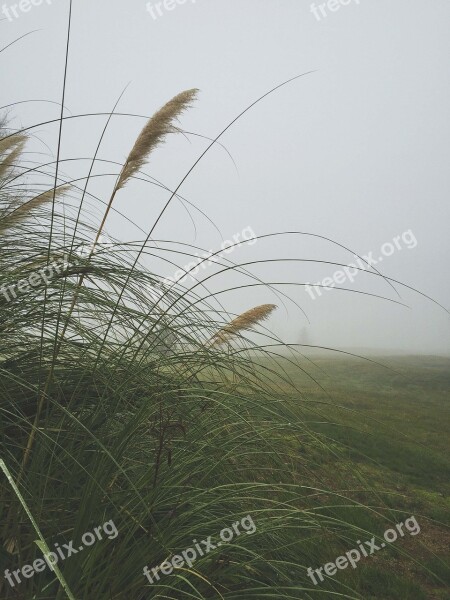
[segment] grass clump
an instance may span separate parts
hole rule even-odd
[[[230,341],[239,342],[243,334],[269,315],[275,306],[266,304],[224,324],[219,311],[193,292],[176,285],[166,286],[162,278],[144,268],[139,258],[147,253],[147,244],[116,243],[103,253],[97,244],[116,195],[142,168],[150,153],[173,128],[173,120],[194,100],[194,90],[179,95],[154,116],[143,130],[117,178],[99,227],[82,218],[89,176],[82,191],[69,181],[33,184],[20,157],[25,141],[23,134],[10,131],[4,121],[1,128],[0,235],[0,405],[0,457],[15,486],[5,477],[0,478],[1,567],[13,571],[42,557],[42,542],[51,547],[71,543],[79,549],[83,534],[111,520],[120,534],[76,553],[60,564],[61,577],[48,568],[12,586],[0,578],[1,598],[63,599],[163,598],[293,598],[310,585],[298,560],[312,560],[301,548],[305,537],[323,537],[328,519],[314,512],[309,490],[296,483],[296,461],[286,444],[286,435],[293,440],[303,435],[303,428],[291,405],[269,390],[255,374],[254,358],[246,352],[231,353]],[[178,569],[150,585],[142,573],[146,565],[152,568],[191,545],[193,538],[205,539],[249,515],[257,527],[252,535],[242,535],[199,559],[191,568]],[[80,252],[90,242],[90,253]],[[33,189],[47,183],[45,191]],[[41,536],[41,550],[34,541]]]

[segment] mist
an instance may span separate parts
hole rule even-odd
[[[283,342],[362,351],[443,354],[450,353],[448,302],[450,287],[447,262],[450,246],[448,233],[450,182],[448,164],[450,79],[446,61],[450,48],[447,28],[450,5],[443,1],[422,2],[363,0],[328,5],[301,0],[247,0],[241,3],[196,1],[160,3],[80,0],[74,3],[64,115],[105,114],[63,121],[62,159],[92,157],[109,113],[124,92],[104,139],[99,156],[104,160],[122,162],[148,116],[179,91],[197,86],[200,98],[182,120],[182,129],[213,139],[249,105],[276,86],[304,73],[264,98],[230,127],[199,163],[180,188],[180,194],[197,208],[174,201],[158,224],[153,239],[174,241],[194,247],[186,253],[214,252],[245,229],[261,239],[232,249],[223,258],[237,264],[261,261],[246,268],[271,287],[253,286],[220,294],[220,300],[229,312],[238,314],[257,304],[274,303],[279,307],[266,326]],[[35,128],[29,150],[55,158],[68,15],[66,2],[46,1],[23,9],[8,1],[3,5],[0,26],[2,48],[28,33],[2,55],[1,106],[34,100],[8,108],[12,125],[19,128],[55,120],[53,124]],[[210,142],[200,136],[174,136],[153,156],[146,172],[169,188],[175,188]],[[149,230],[167,198],[166,191],[136,181],[125,206],[119,199],[117,207],[144,231]],[[212,264],[195,275],[213,292],[252,282],[233,271],[212,277],[218,266]],[[116,214],[108,223],[108,236],[125,241],[145,238],[139,228]],[[94,180],[91,191],[99,195],[112,189],[114,169],[105,162],[97,172],[109,175]],[[174,276],[177,268],[147,257],[147,266],[165,278]],[[180,269],[193,260],[187,255],[173,258]],[[62,169],[75,177],[78,169],[66,161]]]

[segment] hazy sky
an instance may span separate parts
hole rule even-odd
[[[227,240],[249,226],[257,235],[286,231],[300,231],[328,237],[364,256],[371,252],[383,274],[417,288],[450,309],[449,249],[450,197],[449,138],[450,73],[448,68],[450,7],[448,0],[333,0],[312,6],[309,0],[187,0],[183,4],[170,0],[160,5],[139,0],[74,0],[66,101],[67,115],[109,111],[128,82],[118,112],[150,115],[180,90],[196,87],[201,90],[197,104],[182,120],[183,129],[214,137],[247,105],[276,85],[300,73],[316,71],[276,91],[250,111],[221,138],[237,166],[219,146],[210,151],[179,192],[211,217]],[[298,342],[304,326],[312,344],[337,347],[389,348],[418,352],[450,352],[450,318],[441,308],[397,285],[404,307],[381,299],[336,290],[326,291],[314,300],[304,287],[282,287],[308,314],[310,325],[296,305],[286,300],[286,308],[270,290],[259,287],[220,296],[229,311],[241,312],[257,304],[274,302],[281,306],[269,324],[285,341]],[[45,0],[37,6],[4,1],[0,23],[1,47],[31,30],[37,31],[1,53],[0,106],[29,99],[60,101],[69,0]],[[326,241],[294,235],[267,239],[227,255],[233,261],[292,258],[349,263],[355,257]],[[145,171],[173,188],[205,147],[204,139],[173,137],[153,157]],[[197,236],[185,210],[175,201],[155,231],[155,237],[217,250],[223,240],[200,213],[192,212],[197,228]],[[116,207],[148,231],[168,195],[150,185],[134,184],[118,196]],[[255,275],[271,282],[321,282],[341,269],[329,265],[273,262],[250,268]],[[63,131],[62,158],[92,157],[105,117],[66,120]],[[116,116],[99,153],[102,159],[123,161],[145,120]],[[33,103],[17,105],[11,115],[17,128],[59,117],[59,107],[51,104]],[[339,285],[399,300],[387,282],[361,272],[352,284],[347,278]],[[125,240],[143,238],[135,228],[115,216],[108,227],[111,234]],[[43,143],[34,145],[37,151],[55,154],[56,125],[36,129]],[[213,289],[224,289],[244,280],[230,275],[212,280]],[[106,196],[114,178],[108,177],[94,182],[92,191]],[[77,167],[65,165],[63,170],[72,175],[87,171],[88,162]],[[156,262],[153,266],[167,276],[175,271]],[[96,172],[111,173],[115,170],[103,164]],[[177,260],[181,267],[190,261],[186,256]]]

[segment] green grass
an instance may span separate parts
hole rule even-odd
[[[285,393],[298,401],[300,411],[311,429],[333,444],[346,448],[338,459],[328,454],[318,456],[316,448],[302,447],[302,455],[320,461],[322,479],[330,486],[342,476],[347,478],[348,488],[360,490],[352,498],[358,498],[364,506],[359,510],[342,507],[324,511],[340,520],[379,535],[389,526],[388,521],[399,522],[414,514],[421,524],[422,532],[413,540],[401,540],[375,557],[376,566],[363,565],[348,579],[364,598],[444,598],[449,575],[448,560],[450,502],[449,498],[450,468],[450,443],[448,435],[448,391],[450,387],[450,360],[436,357],[378,357],[373,359],[390,369],[357,359],[327,358],[323,354],[311,358],[315,365],[300,359],[300,366],[311,374],[324,389],[320,389],[294,365],[286,366],[287,375],[306,397],[302,398],[286,389]],[[386,515],[385,521],[366,509],[370,505]],[[355,545],[337,544],[336,556]],[[335,557],[328,554],[321,564]],[[341,578],[346,579],[350,574],[342,571]]]

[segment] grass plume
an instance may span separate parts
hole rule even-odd
[[[117,192],[124,187],[128,182],[144,165],[148,159],[152,151],[162,144],[167,135],[178,131],[174,125],[174,121],[188,108],[197,96],[198,89],[195,88],[181,92],[168,102],[151,117],[141,132],[127,158],[115,185],[106,209],[104,216],[97,232],[93,247],[94,250],[103,231],[104,226]]]
[[[28,219],[35,210],[53,201],[53,199],[63,195],[67,188],[65,185],[56,189],[50,189],[35,197],[23,203],[12,211],[7,214],[0,217],[0,233],[21,223]]]
[[[229,342],[233,337],[237,336],[240,332],[250,330],[259,323],[267,319],[270,315],[277,307],[273,304],[265,304],[253,308],[240,315],[218,331],[214,335],[210,341],[212,346],[217,346]]]
[[[127,159],[117,182],[116,190],[123,188],[126,184],[144,165],[152,151],[157,148],[168,134],[175,132],[174,122],[186,109],[190,107],[197,95],[198,89],[191,89],[182,92],[177,95],[168,102],[150,118],[138,137]]]
[[[2,178],[10,169],[14,167],[16,163],[21,156],[26,142],[26,136],[22,134],[16,134],[3,138],[5,139],[0,139],[0,178]]]

